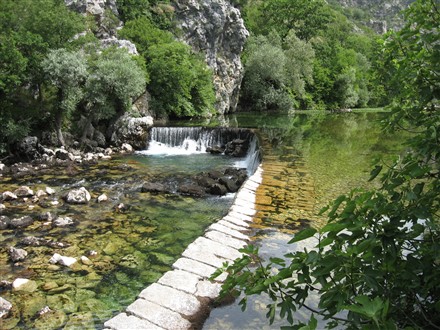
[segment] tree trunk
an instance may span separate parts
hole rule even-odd
[[[62,121],[63,117],[62,114],[63,114],[62,110],[58,110],[55,115],[55,125],[58,142],[59,145],[61,146],[65,146],[65,143],[64,138],[62,132]]]

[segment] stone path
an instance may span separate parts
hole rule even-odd
[[[126,311],[117,315],[103,324],[106,329],[120,330],[127,329],[189,329],[198,328],[209,314],[209,305],[219,294],[222,282],[225,278],[225,273],[218,278],[218,282],[212,282],[208,280],[211,274],[226,261],[232,261],[242,255],[238,250],[246,245],[249,240],[248,235],[255,211],[256,191],[262,181],[262,170],[261,165],[256,172],[246,181],[237,194],[234,202],[227,215],[217,222],[208,227],[204,235],[189,245],[180,258],[173,265],[173,270],[166,273],[155,283],[149,286],[140,293],[137,300],[127,307]]]

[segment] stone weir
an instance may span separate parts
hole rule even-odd
[[[227,215],[207,228],[204,235],[198,238],[186,248],[181,257],[173,265],[173,270],[166,273],[155,283],[149,286],[140,293],[137,300],[126,308],[125,312],[121,313],[104,323],[105,329],[121,330],[126,329],[200,329],[209,314],[210,306],[219,295],[222,281],[226,278],[226,274],[219,277],[216,282],[212,282],[208,279],[214,271],[226,261],[231,262],[242,255],[239,250],[247,245],[255,209],[256,191],[262,181],[262,169],[260,165],[240,189]]]

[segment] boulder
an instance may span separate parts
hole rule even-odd
[[[217,195],[222,196],[224,195],[228,192],[227,188],[223,185],[219,183],[216,183],[209,189],[209,193],[213,195]]]
[[[103,202],[108,201],[108,198],[106,194],[100,194],[102,195],[98,196],[97,201],[99,203]]]
[[[0,319],[4,317],[5,316],[7,316],[12,308],[12,304],[4,298],[0,297]]]
[[[132,117],[127,113],[119,118],[114,125],[112,134],[110,139],[112,144],[120,148],[124,143],[130,144],[135,150],[139,150],[144,149],[148,140],[148,132],[149,128],[153,125],[153,118],[149,116],[134,118],[136,117]]]
[[[134,149],[133,148],[130,144],[126,143],[123,143],[121,147],[121,151],[124,153],[133,153]]]
[[[40,158],[41,156],[39,149],[40,149],[38,138],[34,136],[28,136],[19,142],[16,148],[16,152],[19,157],[25,161],[31,161]]]
[[[74,223],[73,219],[72,219],[69,217],[59,217],[53,221],[53,225],[57,227],[65,227],[71,225],[75,224]]]
[[[35,281],[27,279],[22,278],[18,278],[14,280],[12,284],[12,290],[15,291],[33,292],[37,290],[37,284]]]
[[[55,253],[51,258],[49,261],[50,263],[55,264],[59,264],[64,266],[69,267],[76,263],[77,261],[77,259],[72,257],[63,256],[57,253]]]
[[[4,204],[0,203],[0,213],[7,208],[6,207]]]
[[[6,229],[9,225],[11,221],[12,220],[8,217],[3,215],[1,216],[0,217],[0,230]]]
[[[28,255],[27,251],[23,249],[19,249],[12,247],[10,247],[9,251],[9,255],[10,259],[14,262],[16,262],[24,260],[27,256]]]
[[[55,150],[55,156],[57,159],[64,160],[72,160],[71,157],[73,158],[73,154],[72,156],[68,151],[63,148],[65,147],[61,147],[61,148]]]
[[[18,198],[17,195],[9,191],[6,191],[2,193],[2,199],[3,201],[7,201],[16,200]]]
[[[249,140],[238,139],[234,139],[226,144],[225,154],[228,155],[235,157],[245,157],[249,148]]]
[[[54,189],[50,187],[46,187],[45,190],[48,195],[51,195],[55,194],[55,190]]]
[[[207,174],[204,173],[204,174],[199,175],[196,179],[198,184],[203,187],[208,188],[212,187],[217,181],[213,179]]]
[[[184,184],[178,187],[178,192],[182,194],[183,195],[187,195],[197,197],[203,197],[206,195],[205,190],[204,188],[197,185],[191,184]]]
[[[18,188],[14,191],[14,194],[18,197],[30,197],[34,196],[34,193],[32,189],[31,189],[27,186],[22,186]]]
[[[87,191],[85,187],[80,187],[82,188],[72,190],[68,192],[66,196],[64,198],[66,202],[66,203],[73,204],[86,204],[90,201],[91,197],[90,193]]]
[[[167,193],[168,191],[168,190],[165,185],[155,182],[146,182],[142,185],[141,190],[141,192],[160,193]]]
[[[237,192],[239,188],[239,184],[238,186],[235,179],[235,181],[232,179],[228,177],[223,177],[219,179],[219,183],[220,183],[226,187],[229,192]]]
[[[29,216],[23,216],[19,218],[15,218],[10,221],[10,226],[14,228],[21,228],[29,226],[34,223],[34,219]]]
[[[40,189],[35,193],[35,195],[37,198],[41,198],[48,195],[47,194],[45,191],[44,191]]]
[[[212,154],[220,154],[224,153],[225,149],[225,147],[219,146],[211,146],[206,148],[206,152],[208,152]]]

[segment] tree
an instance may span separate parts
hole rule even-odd
[[[144,57],[151,80],[147,87],[152,97],[152,106],[158,114],[181,117],[190,116],[202,116],[210,114],[214,109],[215,98],[212,73],[202,58],[192,52],[189,46],[175,40],[170,32],[161,30],[145,17],[128,22],[120,32],[120,36],[127,38],[136,43],[140,54]]]
[[[0,133],[0,154],[8,151],[10,145],[21,139],[42,121],[46,119],[43,109],[48,107],[43,96],[43,73],[40,65],[50,48],[60,48],[69,43],[73,36],[85,29],[84,18],[80,15],[68,10],[63,1],[55,0],[41,0],[37,1],[27,0],[16,1],[12,0],[2,0],[0,8],[0,120],[4,125]]]
[[[42,62],[42,67],[48,78],[51,84],[57,88],[57,95],[58,103],[55,109],[55,127],[59,145],[65,144],[62,132],[63,119],[67,116],[71,115],[83,97],[83,88],[87,75],[87,64],[84,54],[80,51],[68,51],[64,49],[51,50],[46,58]]]
[[[149,47],[148,56],[150,60],[147,64],[147,68],[150,74],[151,82],[147,88],[151,94],[153,107],[158,111],[168,115],[180,117],[191,116],[201,116],[206,115],[213,110],[213,105],[215,98],[212,81],[212,72],[208,69],[202,60],[194,56],[188,46],[178,42],[159,44]]]
[[[292,105],[292,101],[285,86],[287,81],[285,68],[286,60],[286,56],[281,46],[281,40],[276,34],[269,38],[264,36],[251,37],[248,42],[246,50],[245,75],[243,79],[240,103],[242,108],[258,111],[275,109],[280,110],[288,110]]]
[[[82,113],[87,119],[83,136],[85,139],[85,133],[91,122],[110,118],[117,113],[123,113],[131,109],[132,101],[145,91],[146,84],[148,77],[144,68],[140,67],[130,54],[124,49],[110,48],[95,56],[93,60],[89,60],[88,75],[84,87],[84,97],[82,101]]]
[[[371,191],[355,190],[346,195],[341,196],[322,212],[328,212],[329,221],[322,229],[309,228],[299,232],[292,238],[291,243],[309,239],[315,240],[316,246],[313,250],[295,251],[287,255],[285,259],[271,258],[269,263],[263,264],[257,250],[251,247],[243,251],[246,255],[218,272],[226,270],[230,274],[223,287],[223,293],[235,289],[250,295],[266,292],[273,301],[269,306],[268,317],[273,320],[277,311],[295,328],[311,329],[318,325],[313,314],[307,327],[294,320],[291,313],[298,308],[306,308],[330,321],[329,328],[337,324],[354,329],[438,328],[440,323],[440,267],[438,257],[440,242],[439,224],[440,218],[440,113],[440,81],[437,68],[440,57],[440,35],[438,28],[440,21],[440,8],[437,1],[418,0],[405,12],[406,24],[400,32],[390,34],[385,40],[385,54],[394,71],[395,87],[399,82],[399,87],[388,123],[389,128],[414,127],[413,136],[408,142],[409,150],[380,176],[381,188]],[[319,292],[320,298],[318,308],[308,307],[306,299],[312,290]],[[372,171],[370,180],[377,178],[384,169],[379,163]],[[249,270],[249,265],[256,260],[262,262],[253,270]],[[346,317],[338,317],[337,312],[346,311]]]

